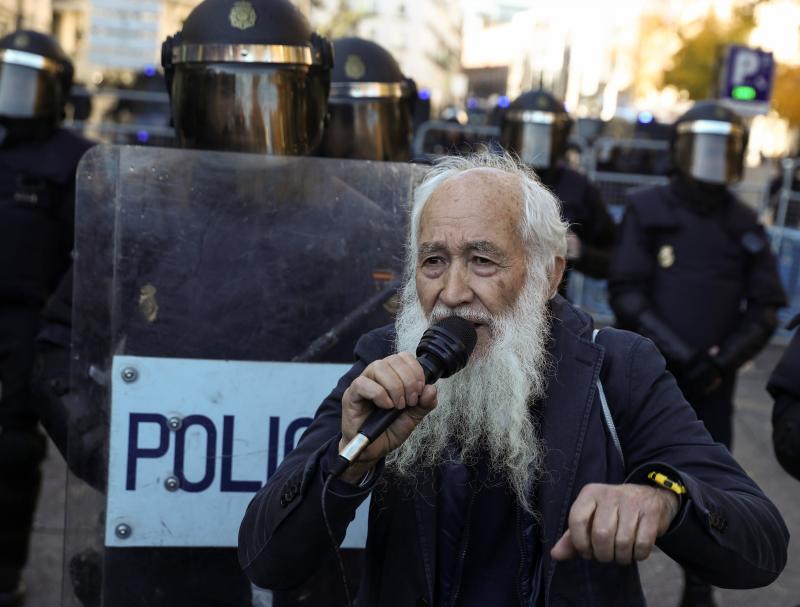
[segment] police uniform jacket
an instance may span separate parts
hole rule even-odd
[[[723,200],[702,211],[684,182],[676,178],[670,185],[641,189],[630,195],[610,267],[609,280],[610,302],[621,327],[641,332],[654,340],[676,370],[698,352],[706,352],[713,346],[720,346],[720,359],[733,371],[761,349],[775,329],[774,310],[786,305],[786,299],[766,234],[755,213],[728,192]],[[643,328],[642,315],[649,311],[667,326],[665,332],[651,327]]]
[[[576,559],[558,564],[548,554],[565,529],[570,507],[586,483],[642,482],[647,472],[656,467],[685,484],[689,493],[669,531],[657,541],[662,550],[715,585],[740,588],[771,584],[785,565],[788,533],[777,510],[722,446],[714,443],[681,395],[660,354],[650,341],[628,332],[605,328],[593,344],[591,318],[558,296],[552,302],[551,360],[556,361],[546,397],[537,407],[547,451],[543,476],[536,490],[535,507],[541,514],[538,557],[519,572],[520,604],[577,605],[590,601],[596,605],[645,605],[636,568]],[[394,333],[391,326],[366,334],[356,346],[356,362],[321,406],[299,444],[249,506],[239,532],[239,560],[253,582],[268,588],[290,588],[302,584],[333,553],[320,506],[326,463],[340,441],[341,399],[345,390],[370,362],[394,352]],[[437,576],[437,488],[428,474],[411,484],[400,481],[378,467],[376,477],[361,489],[337,480],[327,494],[327,512],[337,539],[340,543],[358,505],[372,492],[364,575],[357,599],[358,606],[433,606]],[[603,383],[625,457],[623,464],[606,430],[597,391],[598,378]],[[481,546],[466,544],[465,550],[481,552]]]
[[[0,149],[0,307],[20,306],[41,308],[69,263],[69,255],[72,248],[74,225],[75,175],[78,163],[83,155],[93,144],[89,141],[69,131],[61,129],[47,140]]]
[[[36,425],[35,417],[29,406],[29,377],[34,355],[34,340],[40,323],[39,316],[47,298],[56,286],[59,277],[68,267],[73,238],[75,173],[79,160],[92,143],[66,130],[59,130],[47,140],[0,148],[0,385],[0,424],[8,430],[14,428],[29,430]],[[37,455],[34,460],[43,456],[43,440]]]

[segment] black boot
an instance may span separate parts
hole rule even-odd
[[[713,587],[697,576],[685,571],[685,583],[683,595],[680,607],[718,607],[713,598]]]

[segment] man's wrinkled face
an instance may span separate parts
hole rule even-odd
[[[479,168],[464,172],[445,181],[430,197],[421,215],[416,276],[417,293],[424,312],[428,317],[435,316],[445,307],[450,310],[456,309],[475,324],[478,335],[477,351],[484,351],[491,338],[491,321],[511,312],[526,281],[526,250],[519,228],[522,217],[522,192],[513,177],[493,169]]]

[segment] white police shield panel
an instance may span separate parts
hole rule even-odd
[[[413,165],[127,147],[101,146],[86,154],[78,172],[71,392],[96,410],[93,420],[71,426],[68,464],[82,476],[70,475],[67,488],[64,605],[250,605],[250,585],[241,572],[235,549],[240,519],[252,495],[265,484],[287,453],[297,445],[317,408],[352,363],[355,343],[364,332],[392,321],[401,271],[408,202],[424,171]],[[342,585],[331,554],[330,567],[295,596],[275,594],[275,606],[336,595]],[[368,505],[364,505],[348,531],[344,553],[348,573],[357,579]],[[93,434],[103,437],[89,454],[85,438]]]
[[[112,384],[105,544],[116,547],[236,547],[239,522],[252,496],[265,484],[285,455],[291,451],[312,420],[317,407],[350,367],[339,364],[229,361],[114,356],[112,366]],[[346,548],[365,547],[368,499],[359,509],[342,546]]]

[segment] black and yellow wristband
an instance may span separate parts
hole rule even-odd
[[[665,489],[672,491],[677,494],[679,498],[686,494],[686,488],[681,484],[672,480],[663,473],[656,471],[652,471],[648,473],[647,478],[655,484]]]

